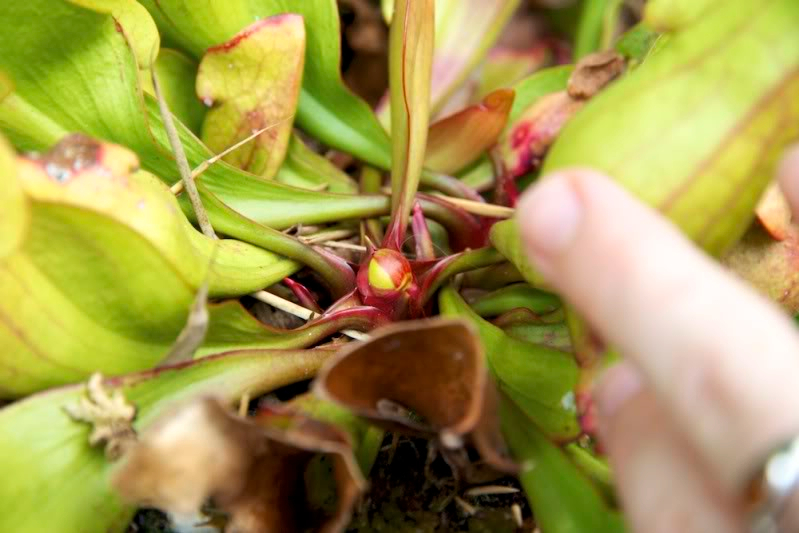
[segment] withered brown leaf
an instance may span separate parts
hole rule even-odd
[[[496,413],[495,389],[487,370],[481,341],[469,324],[460,320],[435,318],[405,322],[381,328],[364,343],[351,343],[327,362],[314,384],[314,390],[321,397],[339,404],[382,427],[402,433],[435,439],[446,449],[462,448],[467,440],[476,446],[483,459],[502,470],[513,470],[513,465],[503,457],[504,444],[499,429]]]
[[[310,530],[328,533],[341,532],[349,520],[354,503],[365,487],[365,482],[354,460],[349,436],[336,426],[311,419],[299,413],[262,414],[254,419],[245,419],[234,414],[215,398],[203,398],[178,407],[155,422],[127,454],[112,479],[112,484],[127,501],[156,507],[178,516],[194,516],[208,500],[230,516],[224,531],[232,533],[288,532]],[[336,506],[332,513],[323,516],[318,509],[309,510],[305,483],[306,471],[312,460],[321,454],[330,458],[336,486]]]
[[[578,99],[587,99],[592,97],[623,72],[625,68],[625,62],[623,56],[612,50],[590,54],[578,61],[569,80],[567,90],[569,96]]]

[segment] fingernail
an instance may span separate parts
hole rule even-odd
[[[582,218],[582,204],[568,178],[563,175],[552,175],[546,177],[521,198],[517,206],[517,213],[521,234],[537,260],[544,260],[560,254],[570,246],[575,237]]]
[[[594,389],[593,395],[598,414],[605,420],[612,418],[619,410],[625,404],[642,389],[642,383],[639,372],[629,363],[620,362],[607,369],[599,379]]]

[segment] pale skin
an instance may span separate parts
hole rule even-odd
[[[598,413],[599,435],[614,468],[619,495],[631,530],[636,532],[733,533],[748,531],[739,495],[766,455],[799,433],[799,329],[785,313],[698,250],[663,217],[637,201],[608,178],[588,169],[573,169],[549,176],[522,196],[517,211],[527,254],[541,274],[581,313],[604,340],[620,350],[624,361],[606,371],[593,391]],[[799,220],[799,147],[787,151],[777,173],[783,190]],[[786,531],[799,531],[799,499],[786,512]]]

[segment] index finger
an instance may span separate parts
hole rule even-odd
[[[635,200],[612,181],[592,171],[576,170],[549,177],[524,197],[517,210],[523,241],[534,264],[607,342],[618,347],[639,369],[723,484],[729,488],[741,485],[764,455],[786,439],[799,433],[799,338],[791,321],[769,302],[731,276],[687,241],[668,221]]]

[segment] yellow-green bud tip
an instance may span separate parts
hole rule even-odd
[[[368,267],[368,281],[370,286],[374,289],[381,291],[400,291],[406,289],[410,284],[412,280],[412,274],[410,264],[404,256],[398,252],[388,249],[380,249],[374,253]]]

